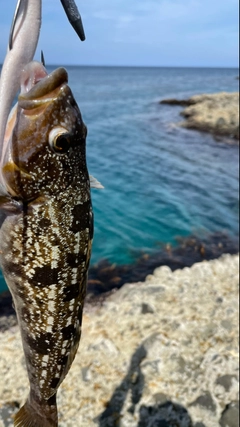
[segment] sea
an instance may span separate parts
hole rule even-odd
[[[163,99],[170,98],[185,99],[196,94],[225,91],[234,92],[239,90],[237,77],[239,73],[238,69],[210,68],[177,68],[109,67],[67,66],[70,86],[82,113],[83,119],[88,128],[87,145],[87,160],[89,173],[100,181],[104,189],[92,189],[92,195],[95,223],[95,229],[91,265],[98,263],[103,259],[116,264],[132,264],[142,253],[151,254],[164,244],[177,245],[177,238],[192,235],[201,236],[216,232],[224,232],[233,237],[238,235],[239,226],[238,181],[238,146],[207,134],[179,127],[178,123],[183,120],[180,114],[183,108],[178,106],[162,105],[158,103]],[[6,290],[6,285],[2,277],[0,283],[0,291]],[[57,67],[46,67],[50,71]]]

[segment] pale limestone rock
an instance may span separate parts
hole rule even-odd
[[[159,424],[164,418],[166,426],[177,425],[181,427],[192,427],[196,422],[202,423],[207,427],[219,427],[219,420],[223,418],[223,412],[229,403],[238,400],[238,273],[239,261],[238,256],[223,255],[220,259],[196,264],[190,268],[186,268],[172,272],[167,268],[160,267],[143,283],[125,285],[105,301],[101,307],[85,306],[83,321],[83,334],[78,353],[70,371],[60,388],[58,393],[59,427],[149,427]],[[28,381],[22,358],[22,350],[18,328],[14,327],[0,334],[0,413],[6,402],[24,402],[28,393]],[[227,387],[223,387],[219,378],[231,378]],[[0,427],[4,426],[0,415]]]

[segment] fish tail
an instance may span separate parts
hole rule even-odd
[[[56,400],[56,395],[47,401],[38,403],[33,400],[30,394],[30,397],[24,405],[17,413],[14,418],[14,427],[58,427],[57,411]]]

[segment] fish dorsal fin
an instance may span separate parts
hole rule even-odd
[[[90,187],[92,188],[103,189],[104,187],[96,178],[91,175],[89,176],[90,180]]]

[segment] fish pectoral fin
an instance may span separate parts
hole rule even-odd
[[[90,180],[90,187],[92,188],[103,189],[104,187],[96,178],[91,175],[89,176]]]
[[[8,161],[2,168],[2,173],[5,179],[9,174],[11,178],[14,174],[15,175],[14,177],[15,179],[17,174],[19,178],[20,177],[22,177],[33,180],[32,179],[31,175],[22,169],[21,169],[12,161]],[[9,180],[10,182],[10,179]]]
[[[22,203],[11,198],[10,196],[6,195],[1,195],[0,193],[0,209],[6,216],[11,215],[20,214],[18,213],[22,212]]]
[[[18,196],[22,187],[22,182],[24,181],[25,186],[28,182],[32,183],[33,179],[31,175],[26,172],[18,167],[14,162],[10,161],[9,161],[2,166],[1,173],[1,185],[4,190],[4,194],[8,194],[13,197]]]

